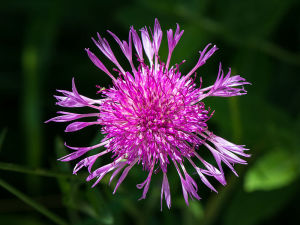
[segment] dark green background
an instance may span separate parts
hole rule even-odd
[[[150,1],[99,1],[20,0],[16,1],[2,1],[0,5],[0,59],[0,104],[1,108],[0,131],[0,224],[20,224],[24,225],[57,224],[87,225],[92,224],[196,224],[211,225],[215,224],[234,225],[283,224],[299,224],[300,156],[299,76],[300,62],[300,3],[295,0],[263,0],[167,1],[154,0]],[[129,27],[133,24],[137,30],[145,25],[153,27],[154,18],[159,18],[164,34],[160,54],[163,61],[167,55],[166,29],[175,28],[176,21],[185,32],[173,55],[172,64],[187,60],[180,68],[186,74],[198,60],[198,52],[209,42],[216,44],[220,50],[197,72],[198,78],[202,75],[205,87],[212,84],[217,74],[218,64],[221,60],[225,71],[230,65],[234,73],[242,74],[253,86],[247,86],[248,95],[234,98],[211,98],[204,102],[216,111],[208,126],[217,134],[238,144],[246,144],[252,155],[247,166],[237,166],[239,179],[226,169],[228,184],[225,188],[214,182],[220,194],[211,193],[193,173],[192,175],[199,184],[202,201],[190,201],[190,207],[185,206],[178,177],[172,168],[169,173],[172,196],[172,207],[169,211],[164,204],[163,212],[160,212],[160,196],[161,174],[154,177],[146,200],[137,201],[142,192],[134,186],[145,179],[146,174],[139,165],[132,170],[116,194],[112,196],[113,186],[107,186],[108,178],[104,179],[96,188],[90,189],[91,183],[85,183],[85,169],[77,177],[70,174],[75,163],[62,163],[55,160],[68,152],[63,146],[63,139],[73,146],[87,146],[100,139],[99,129],[93,127],[74,134],[64,134],[65,124],[46,124],[42,122],[52,117],[59,108],[55,106],[55,89],[71,90],[71,78],[75,77],[79,93],[97,99],[95,84],[108,87],[111,83],[109,78],[92,64],[83,49],[89,47],[110,69],[111,65],[89,39],[98,32],[107,38],[121,64],[126,63],[118,47],[105,30],[110,29],[122,39],[127,39]],[[99,165],[106,163],[110,159],[104,159]]]

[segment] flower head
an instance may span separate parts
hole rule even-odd
[[[207,121],[214,115],[204,104],[203,99],[212,96],[229,97],[247,94],[241,85],[250,84],[238,75],[232,76],[230,70],[225,77],[220,64],[217,80],[213,85],[206,88],[197,87],[192,76],[198,68],[204,65],[218,48],[209,44],[200,53],[199,60],[193,69],[187,74],[182,74],[177,64],[169,68],[171,56],[183,33],[180,29],[178,23],[175,33],[171,29],[167,31],[167,35],[169,51],[166,63],[162,62],[158,54],[163,34],[159,23],[156,18],[153,32],[145,27],[140,30],[141,38],[133,27],[130,28],[128,41],[121,41],[113,32],[107,31],[118,44],[129,62],[131,68],[129,72],[121,66],[115,56],[107,40],[98,34],[98,40],[92,39],[102,53],[116,66],[116,75],[110,72],[98,58],[89,49],[85,49],[92,62],[112,79],[113,85],[109,89],[102,88],[97,92],[103,95],[101,99],[94,100],[79,94],[76,89],[74,78],[72,82],[72,91],[58,90],[62,95],[56,97],[58,106],[71,108],[76,107],[91,107],[95,113],[81,114],[59,111],[60,115],[47,121],[62,122],[68,122],[89,117],[95,118],[93,122],[71,122],[66,128],[65,132],[74,132],[91,125],[100,125],[105,138],[99,143],[90,147],[74,147],[66,146],[74,151],[59,160],[68,161],[76,159],[101,146],[105,146],[106,150],[84,158],[75,165],[74,175],[83,167],[87,167],[89,172],[88,181],[95,179],[94,186],[108,173],[112,172],[110,182],[120,174],[114,192],[114,194],[134,165],[140,164],[147,173],[145,181],[137,185],[138,189],[143,189],[141,199],[146,198],[152,176],[158,172],[162,173],[161,200],[165,199],[167,206],[171,207],[171,196],[167,173],[170,166],[174,165],[181,181],[183,194],[186,204],[188,204],[188,198],[200,199],[196,182],[187,171],[185,166],[189,164],[194,168],[200,179],[211,190],[217,192],[206,177],[213,177],[223,185],[226,184],[222,163],[226,165],[236,174],[233,164],[247,164],[240,156],[249,157],[244,151],[248,150],[242,145],[236,145],[217,136],[208,130]],[[215,159],[218,166],[214,166],[202,158],[198,150],[201,145],[205,146]],[[106,154],[112,154],[113,162],[96,169],[92,167],[97,159]],[[133,55],[137,55],[137,61],[133,62]],[[132,41],[136,53],[133,54]]]

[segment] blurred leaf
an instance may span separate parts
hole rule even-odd
[[[61,225],[66,225],[67,223],[61,218],[50,211],[42,205],[35,201],[31,198],[12,186],[6,182],[4,180],[0,179],[0,186],[2,187],[32,207],[42,214],[47,217],[55,223]]]
[[[284,186],[288,185],[298,177],[299,173],[298,166],[299,168],[297,157],[289,151],[285,149],[279,148],[281,149],[275,149],[269,152],[262,157],[258,159],[252,167],[246,172],[244,187],[246,191],[250,192],[258,190],[270,190],[280,188]]]
[[[5,130],[4,128],[0,134],[0,151],[1,151],[4,140],[7,132],[7,131],[6,127]]]
[[[108,206],[103,197],[102,193],[96,188],[91,189],[93,188],[88,187],[86,190],[84,197],[85,195],[86,199],[87,197],[88,203],[84,203],[80,206],[82,211],[86,213],[90,216],[92,217],[102,224],[112,224],[114,223],[114,219],[112,214]]]
[[[189,202],[190,206],[185,209],[183,218],[184,222],[184,224],[195,224],[199,221],[202,221],[204,218],[204,210],[202,204],[198,201],[194,200]]]
[[[202,204],[198,201],[192,201],[190,205],[190,209],[193,216],[199,220],[203,219],[204,217],[204,210]]]
[[[76,204],[75,201],[75,196],[74,196],[78,189],[78,181],[77,179],[76,183],[74,179],[65,179],[68,177],[60,177],[58,180],[59,186],[63,195],[63,203],[67,206],[73,206]],[[59,158],[68,154],[61,138],[57,137],[56,136],[55,143],[55,149],[57,157]],[[70,166],[70,163],[66,162],[56,161],[55,167],[60,171],[69,174],[70,176],[77,177],[77,175],[74,175]],[[82,176],[81,178],[83,182],[84,181],[84,177]]]

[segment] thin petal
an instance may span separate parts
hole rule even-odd
[[[97,122],[74,122],[70,124],[66,127],[65,132],[72,132],[80,130],[86,127],[92,125],[96,125],[100,123]]]

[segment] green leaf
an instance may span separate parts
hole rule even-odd
[[[280,188],[289,184],[297,178],[299,174],[297,157],[293,153],[288,151],[284,149],[274,149],[274,150],[264,155],[264,156],[257,160],[253,167],[248,170],[245,177],[244,188],[247,192],[250,192],[258,190],[271,190],[275,189]]]

